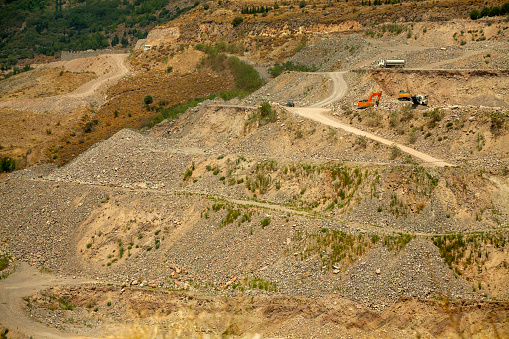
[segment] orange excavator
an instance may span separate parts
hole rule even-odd
[[[372,107],[374,106],[373,101],[372,102],[373,97],[377,96],[376,103],[375,101],[375,106],[377,106],[379,105],[379,101],[381,97],[382,93],[382,91],[378,92],[376,92],[370,95],[369,99],[367,100],[362,100],[358,102],[358,108],[361,109],[365,108]]]

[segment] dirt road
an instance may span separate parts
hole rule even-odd
[[[48,112],[65,114],[73,111],[80,106],[90,104],[96,108],[102,105],[106,99],[104,95],[108,87],[114,84],[129,72],[126,63],[128,54],[112,54],[108,56],[108,64],[111,69],[95,79],[86,83],[70,93],[49,97],[30,99],[24,99],[1,102],[0,107],[8,107],[19,110],[30,110],[43,113]]]
[[[22,298],[49,287],[62,284],[76,284],[90,282],[92,280],[80,279],[74,279],[67,277],[58,277],[51,274],[43,274],[36,269],[23,262],[16,262],[16,271],[5,279],[0,280],[0,323],[8,329],[16,330],[28,337],[39,338],[79,338],[79,336],[48,327],[30,318],[22,308],[23,302]]]
[[[333,90],[331,95],[325,99],[308,107],[302,107],[286,108],[289,110],[306,118],[314,120],[323,124],[342,129],[350,133],[368,138],[388,146],[395,146],[399,148],[404,152],[413,156],[421,160],[424,165],[433,166],[444,167],[446,166],[453,167],[453,164],[434,157],[406,146],[361,130],[340,122],[322,114],[329,111],[329,109],[325,108],[328,105],[343,98],[348,93],[348,87],[346,82],[343,77],[344,72],[332,72],[330,73],[324,73],[332,79]]]

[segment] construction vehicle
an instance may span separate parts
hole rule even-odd
[[[415,95],[411,95],[407,88],[404,89],[406,90],[400,90],[398,97],[399,100],[407,100],[412,101],[414,105],[422,105],[427,106],[428,104],[428,96],[426,95],[421,94]]]
[[[401,59],[380,59],[382,60],[378,60],[378,66],[383,68],[404,67],[405,65],[405,60]]]
[[[420,94],[418,95],[411,96],[412,101],[414,105],[422,105],[427,106],[428,104],[428,97],[429,96]]]
[[[378,92],[376,92],[371,94],[368,100],[362,100],[358,102],[358,108],[361,109],[365,108],[372,107],[374,106],[372,99],[376,96],[377,96],[376,103],[375,101],[375,106],[379,106],[379,102],[382,94],[382,91]]]
[[[409,94],[408,88],[405,88],[405,90],[401,90],[399,91],[399,95],[398,99],[401,100],[406,100],[410,101],[411,99],[410,92]]]

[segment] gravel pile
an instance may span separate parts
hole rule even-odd
[[[61,273],[79,275],[87,273],[81,272],[76,250],[76,238],[79,234],[79,225],[84,222],[100,201],[106,197],[104,193],[92,186],[83,186],[77,187],[71,184],[63,183],[58,184],[20,178],[16,174],[8,177],[0,183],[0,192],[3,197],[10,197],[6,199],[0,199],[0,227],[3,231],[1,247],[15,258],[23,260],[31,264],[57,271]],[[41,172],[32,174],[39,176]]]
[[[437,249],[430,240],[417,238],[408,243],[405,248],[398,253],[389,252],[386,247],[379,246],[359,260],[346,272],[346,276],[341,282],[340,289],[342,295],[376,310],[382,310],[393,303],[401,296],[409,296],[425,298],[439,297],[441,293],[444,297],[456,299],[479,299],[480,295],[472,291],[472,286],[468,285],[465,280],[456,277],[452,271],[444,265],[443,261]]]
[[[124,187],[125,188],[149,188],[153,189],[176,188],[180,180],[179,175],[191,166],[193,156],[183,154],[173,151],[168,143],[163,139],[143,135],[133,130],[124,129],[107,140],[98,143],[67,165],[54,171],[48,178],[49,180]]]
[[[292,72],[282,73],[278,78],[278,81],[273,81],[264,86],[246,98],[241,102],[245,105],[252,105],[257,106],[264,101],[268,101],[272,103],[277,103],[284,106],[289,102],[294,102],[295,106],[299,107],[306,106],[327,98],[330,94],[331,89],[329,85],[330,79],[324,75],[312,73]]]

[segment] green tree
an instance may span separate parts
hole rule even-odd
[[[239,25],[243,22],[243,18],[241,17],[235,17],[232,22],[233,27],[235,27]]]
[[[111,42],[111,46],[115,46],[119,43],[119,39],[118,35],[115,35]]]
[[[147,105],[151,104],[152,102],[153,104],[153,99],[151,95],[146,95],[144,98],[144,103]]]
[[[469,15],[472,20],[477,20],[479,18],[480,14],[478,10],[474,9],[470,11]]]
[[[480,14],[480,18],[484,17],[489,15],[491,10],[489,10],[491,9],[485,6],[481,11]]]
[[[124,36],[121,40],[121,44],[123,48],[127,47],[127,46],[129,43],[128,39],[125,37]]]

